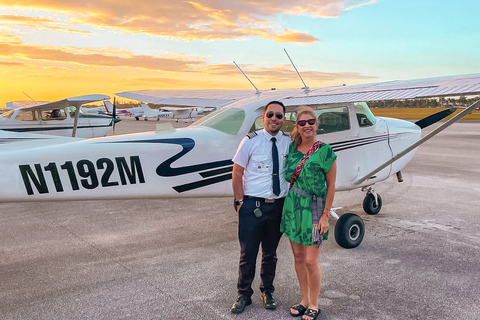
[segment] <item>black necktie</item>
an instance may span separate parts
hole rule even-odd
[[[278,150],[276,144],[276,139],[277,138],[273,137],[271,138],[272,144],[272,149],[273,169],[272,181],[273,183],[273,192],[277,197],[280,193],[280,189],[279,172],[279,167]]]

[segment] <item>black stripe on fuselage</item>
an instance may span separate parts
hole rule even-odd
[[[230,180],[232,177],[231,173],[219,176],[212,178],[202,180],[186,184],[173,187],[173,189],[180,193],[206,186],[220,182]]]

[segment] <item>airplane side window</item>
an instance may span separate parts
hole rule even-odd
[[[360,127],[368,127],[374,125],[375,121],[375,118],[365,102],[361,102],[359,103],[355,103],[354,106],[355,111],[358,122]]]
[[[333,107],[335,108],[319,109],[314,111],[317,116],[318,124],[317,134],[322,134],[335,132],[349,130],[350,128],[350,123],[348,111],[348,107]]]
[[[15,117],[16,120],[25,121],[35,121],[36,119],[36,115],[35,111],[22,111],[24,112],[19,112]]]
[[[42,110],[41,113],[42,120],[64,120],[66,119],[66,115],[65,110],[61,109],[54,109],[52,110]]]

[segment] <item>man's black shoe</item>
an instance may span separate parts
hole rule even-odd
[[[236,300],[232,306],[231,311],[232,313],[239,314],[243,312],[246,306],[252,305],[251,304],[252,302],[251,297],[245,296],[239,296]]]
[[[276,303],[274,298],[273,297],[272,293],[268,292],[264,292],[261,294],[261,298],[260,298],[263,303],[264,307],[267,309],[272,309],[270,310],[276,309]]]

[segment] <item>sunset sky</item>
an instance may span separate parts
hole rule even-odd
[[[112,95],[116,92],[143,89],[250,89],[250,85],[231,61],[237,62],[260,89],[302,87],[282,48],[287,50],[309,87],[452,75],[480,73],[480,2],[476,0],[272,0],[201,0],[191,1],[139,0],[135,1],[79,0],[0,0],[0,108],[10,101],[29,99],[22,91],[37,101],[56,100],[78,95],[98,93]]]

